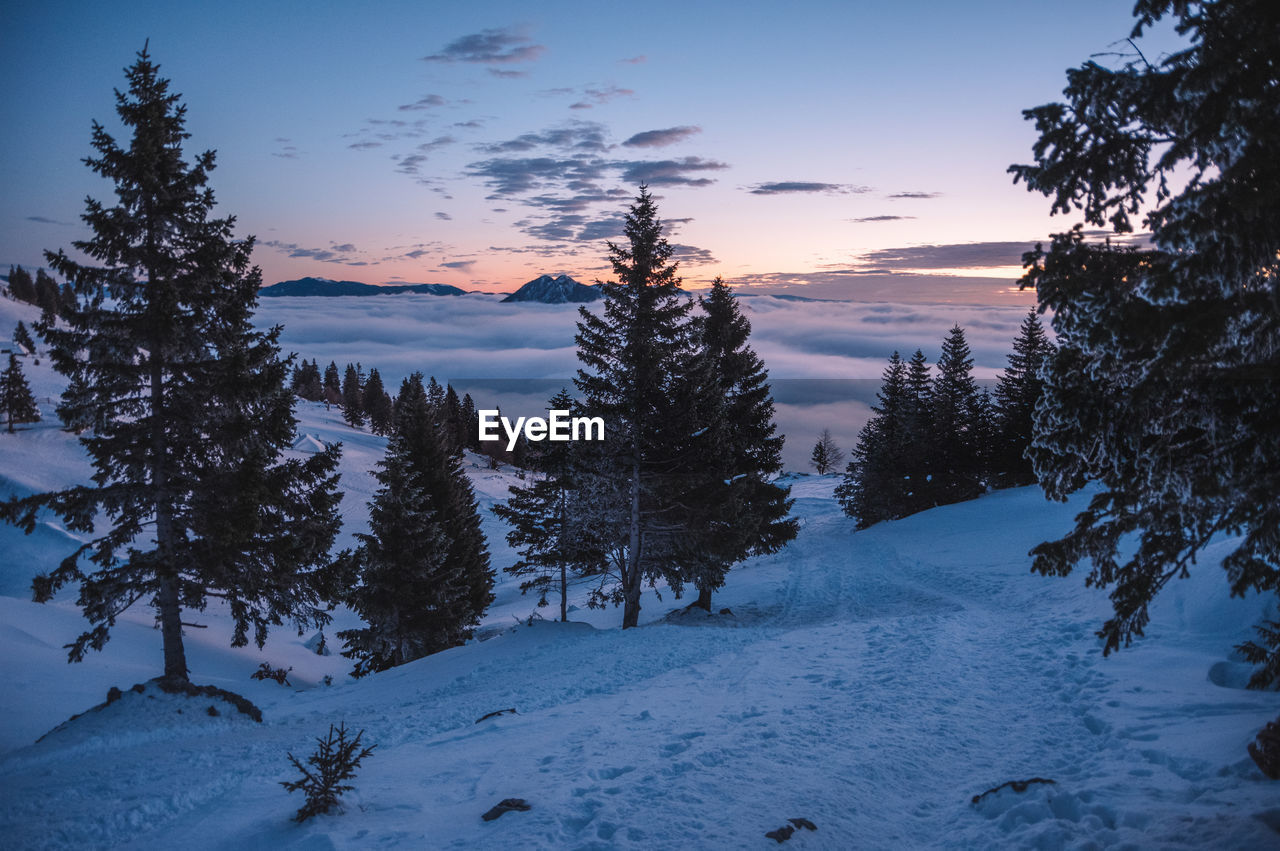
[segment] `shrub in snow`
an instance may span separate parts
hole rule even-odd
[[[1280,621],[1268,621],[1253,627],[1260,637],[1262,644],[1250,641],[1235,647],[1249,663],[1263,666],[1255,671],[1247,684],[1250,689],[1269,689],[1280,683]]]
[[[362,729],[353,739],[348,740],[344,722],[336,728],[331,724],[326,738],[317,738],[319,749],[307,759],[307,765],[302,764],[292,753],[288,754],[289,761],[303,774],[298,780],[281,782],[288,792],[303,790],[307,800],[295,815],[295,821],[302,822],[313,816],[342,810],[338,798],[355,787],[344,782],[353,778],[362,760],[371,754],[376,745],[361,748]]]
[[[1275,721],[1269,722],[1263,730],[1259,732],[1254,743],[1250,743],[1247,749],[1249,754],[1264,773],[1272,779],[1280,779],[1280,717]]]
[[[270,664],[266,662],[262,662],[259,669],[250,675],[252,679],[259,680],[264,680],[271,679],[282,685],[291,685],[287,679],[287,674],[293,669],[272,668]]]

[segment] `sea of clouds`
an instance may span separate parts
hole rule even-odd
[[[574,338],[579,314],[577,306],[502,302],[494,295],[442,296],[405,294],[367,297],[282,297],[261,299],[256,319],[260,327],[282,325],[282,349],[325,366],[331,359],[341,367],[350,362],[377,368],[391,393],[411,372],[420,371],[471,395],[482,406],[500,406],[506,416],[532,416],[544,411],[546,399],[563,386],[573,391],[572,379],[578,368]],[[779,430],[788,437],[783,458],[789,470],[806,470],[811,446],[823,428],[829,428],[844,449],[851,449],[868,416],[888,358],[895,349],[906,358],[919,347],[933,363],[947,332],[957,323],[965,329],[979,379],[993,379],[999,374],[1031,302],[1005,306],[962,304],[909,304],[790,300],[767,296],[745,296],[738,302],[754,328],[750,342],[767,366],[772,380]]]

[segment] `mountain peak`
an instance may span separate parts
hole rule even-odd
[[[504,298],[502,302],[538,302],[552,304],[579,303],[595,301],[601,297],[598,287],[581,284],[567,275],[552,276],[547,274],[543,274],[520,287],[516,292]]]

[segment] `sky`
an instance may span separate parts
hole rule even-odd
[[[10,2],[0,63],[7,132],[0,135],[0,264],[42,265],[43,250],[64,247],[87,233],[80,221],[86,196],[110,200],[110,186],[84,166],[93,120],[118,133],[112,92],[144,42],[188,107],[188,154],[216,148],[219,164],[211,179],[221,214],[235,214],[239,236],[254,234],[265,283],[308,276],[367,282],[440,282],[488,292],[510,291],[542,273],[607,280],[606,240],[619,239],[621,219],[641,182],[651,186],[690,289],[721,275],[740,290],[868,301],[1030,304],[1016,286],[1020,253],[1073,221],[1049,218],[1047,199],[1012,183],[1007,166],[1030,160],[1034,129],[1020,111],[1059,98],[1066,72],[1096,54],[1127,50],[1131,5],[1124,2],[798,2],[592,4],[568,2],[200,3]],[[1159,32],[1143,47],[1149,58],[1175,43]]]

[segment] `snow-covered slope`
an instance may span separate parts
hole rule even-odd
[[[0,526],[0,846],[11,847],[231,848],[715,848],[774,847],[764,835],[797,817],[811,820],[818,831],[797,830],[787,848],[1088,847],[1261,848],[1280,841],[1276,784],[1263,778],[1244,752],[1255,731],[1280,712],[1280,695],[1240,689],[1247,668],[1228,656],[1263,610],[1261,601],[1230,599],[1218,564],[1225,541],[1158,601],[1146,640],[1105,660],[1092,633],[1108,612],[1106,596],[1083,587],[1083,576],[1047,579],[1028,573],[1028,548],[1065,530],[1080,504],[1048,504],[1035,489],[1010,490],[856,533],[832,500],[833,476],[792,478],[801,535],[786,550],[736,567],[715,603],[731,614],[688,615],[669,594],[646,591],[640,629],[620,631],[618,610],[572,612],[573,623],[526,622],[535,602],[503,575],[481,640],[360,681],[348,679],[349,661],[307,649],[315,636],[276,631],[265,648],[229,649],[227,619],[212,607],[187,634],[194,681],[235,690],[263,707],[261,725],[200,702],[132,694],[34,741],[67,718],[160,671],[159,636],[146,609],[122,618],[104,652],[70,666],[61,647],[83,626],[70,591],[43,607],[25,600],[25,583],[68,551],[69,539],[52,524],[30,538]],[[301,799],[278,784],[295,776],[285,754],[307,755],[331,724],[343,721],[378,746],[357,775],[343,815],[292,823]],[[23,492],[69,483],[88,472],[73,438],[48,425],[0,438],[0,489]],[[300,432],[343,444],[344,539],[362,528],[383,439],[350,429],[321,405],[302,405]],[[487,511],[515,479],[514,471],[488,469],[469,459],[496,568],[512,563],[503,528]],[[262,661],[292,669],[289,687],[248,679]],[[1056,781],[992,795],[974,806],[972,797],[1005,782],[1035,777]],[[485,823],[480,814],[511,796],[532,807]],[[56,390],[57,377],[29,369],[34,385]],[[340,609],[333,632],[354,622]]]

